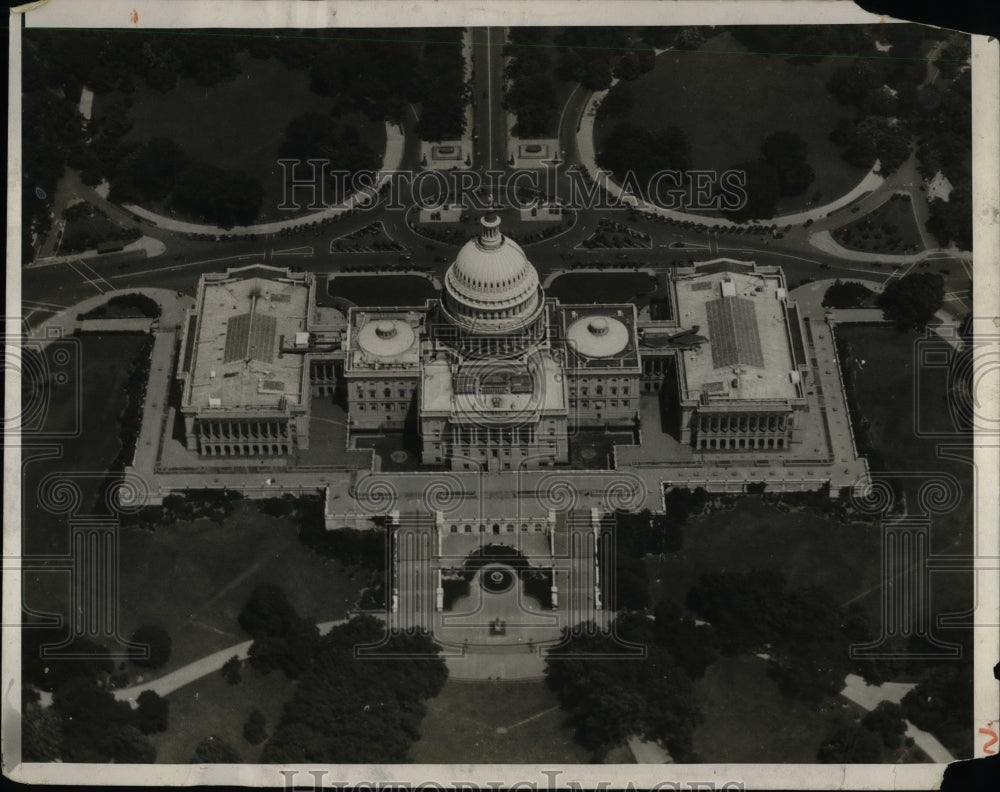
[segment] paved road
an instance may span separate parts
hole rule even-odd
[[[474,121],[473,134],[474,167],[478,170],[504,169],[507,165],[506,113],[502,107],[504,58],[502,52],[505,39],[505,29],[501,27],[473,28],[472,33],[474,58],[473,81]]]

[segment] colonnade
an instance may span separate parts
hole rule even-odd
[[[694,416],[695,446],[700,449],[782,449],[788,446],[792,424],[792,416],[788,413],[748,414],[703,414]]]
[[[200,453],[206,456],[247,456],[262,455],[266,456],[287,455],[291,448],[289,429],[287,421],[277,420],[199,420],[195,428],[198,438]]]

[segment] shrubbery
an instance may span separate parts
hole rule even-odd
[[[105,303],[77,316],[78,320],[102,319],[111,316],[115,318],[140,317],[147,318],[158,318],[161,314],[161,307],[155,300],[141,293],[133,292],[112,297]]]
[[[148,648],[148,658],[133,658],[133,663],[140,666],[152,668],[162,667],[169,659],[171,651],[171,639],[169,633],[159,625],[147,624],[139,627],[132,635],[132,642]]]
[[[823,307],[837,308],[842,309],[860,307],[874,294],[869,288],[858,282],[852,281],[844,282],[838,279],[826,290],[822,303]]]

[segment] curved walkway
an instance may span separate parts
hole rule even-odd
[[[916,687],[916,683],[900,683],[888,682],[878,686],[868,685],[859,675],[849,674],[845,680],[845,685],[841,695],[867,711],[874,710],[881,702],[890,702],[898,704],[909,691]],[[907,720],[905,736],[912,738],[914,742],[934,763],[951,763],[955,758],[934,735],[919,729]]]
[[[144,251],[148,259],[164,254],[167,246],[159,239],[145,235],[125,246],[121,250],[103,254],[95,248],[72,254],[66,254],[37,259],[28,263],[28,267],[36,267],[76,261],[82,259],[87,259],[124,253],[130,253]]]
[[[783,225],[802,225],[811,220],[816,221],[881,187],[886,179],[876,172],[880,165],[877,160],[867,175],[850,191],[829,203],[809,210],[772,218],[767,218],[740,223],[725,219],[667,209],[648,202],[626,193],[612,178],[597,166],[594,138],[594,127],[597,106],[610,89],[592,93],[585,106],[577,133],[577,150],[582,164],[595,182],[599,183],[615,198],[638,209],[677,221],[701,224],[712,228],[757,225],[761,223]]]
[[[182,324],[185,311],[195,305],[194,297],[180,295],[174,290],[147,287],[116,290],[97,295],[67,308],[43,321],[37,327],[28,329],[28,337],[43,346],[55,340],[69,336],[78,330],[96,330],[109,329],[107,322],[114,322],[122,324],[117,329],[129,329],[139,331],[149,331],[155,322],[159,327],[177,327]],[[139,293],[157,302],[161,310],[161,317],[144,319],[78,320],[77,316],[105,304],[114,296]],[[57,335],[49,332],[57,330]]]
[[[954,247],[931,249],[909,254],[887,254],[852,250],[844,247],[834,240],[829,231],[824,230],[813,233],[809,237],[810,244],[817,249],[830,255],[847,260],[869,262],[892,263],[908,264],[934,258],[966,257],[971,258],[972,253]]]
[[[133,204],[123,204],[124,209],[166,230],[178,233],[246,236],[253,234],[274,234],[286,229],[299,228],[340,216],[353,210],[367,200],[367,193],[354,193],[344,202],[307,215],[273,222],[224,228],[218,226],[179,220],[159,214]],[[377,180],[377,189],[387,182],[392,172],[400,170],[404,155],[405,137],[400,127],[386,122],[386,148]]]
[[[113,691],[115,699],[128,701],[133,708],[137,706],[136,700],[143,691],[151,690],[162,697],[211,673],[219,671],[226,662],[234,656],[242,660],[246,660],[253,640],[248,640],[210,654],[156,679],[126,688]],[[342,619],[317,624],[321,636],[327,633],[334,627],[346,623],[348,619]]]

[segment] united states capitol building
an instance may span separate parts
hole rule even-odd
[[[809,379],[801,319],[787,292],[781,269],[725,260],[671,270],[669,277],[670,318],[653,321],[632,303],[563,304],[546,296],[537,272],[519,245],[502,234],[498,217],[487,216],[477,237],[463,245],[444,276],[439,297],[411,307],[335,309],[318,305],[314,274],[257,266],[203,276],[180,340],[177,371],[186,448],[202,456],[288,456],[309,447],[311,400],[338,394],[346,404],[349,436],[394,431],[419,432],[421,463],[459,470],[503,470],[560,465],[570,461],[570,437],[579,430],[639,430],[641,395],[669,387],[677,409],[676,441],[703,453],[783,452],[794,446]]]

